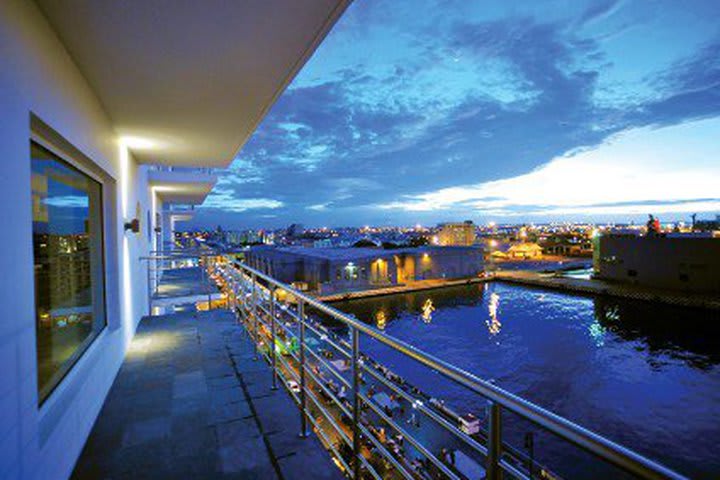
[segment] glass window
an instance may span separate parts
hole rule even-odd
[[[33,232],[37,353],[39,398],[43,402],[106,324],[103,273],[102,202],[102,185],[36,143],[31,142]]]

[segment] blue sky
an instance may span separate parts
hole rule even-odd
[[[314,226],[409,224],[467,219],[506,222],[571,220],[628,221],[652,212],[669,221],[697,211],[702,218],[720,213],[720,21],[720,1],[549,1],[535,2],[423,0],[356,0],[273,108],[209,196],[196,219],[197,225],[222,225],[228,228],[284,226],[295,221]]]

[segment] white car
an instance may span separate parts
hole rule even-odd
[[[300,393],[300,387],[296,381],[292,380],[288,380],[287,383],[288,388],[293,392],[298,393]]]

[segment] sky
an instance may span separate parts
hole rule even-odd
[[[515,2],[488,0],[355,0],[263,121],[196,214],[195,225],[234,228],[282,227],[295,222],[311,226],[408,225],[467,219],[482,222],[624,221],[641,220],[653,212],[663,220],[713,217],[720,212],[720,25],[720,1],[620,0]]]

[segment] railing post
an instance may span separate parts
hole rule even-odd
[[[488,437],[488,449],[486,469],[487,473],[486,478],[489,480],[499,480],[503,477],[500,465],[500,461],[502,441],[502,430],[501,407],[498,403],[490,401],[488,405],[488,416],[489,420]]]
[[[205,288],[207,292],[208,302],[208,312],[212,309],[211,297],[212,293],[212,288],[210,280],[210,264],[209,257],[205,257],[204,265],[207,270],[207,275]]]
[[[146,261],[147,271],[147,278],[148,300],[148,315],[152,316],[152,294],[151,271],[151,260]]]
[[[254,360],[258,360],[258,340],[259,342],[258,333],[257,304],[257,279],[255,274],[253,272],[252,277],[252,295],[251,300],[252,306],[253,328],[254,359]]]
[[[352,337],[352,359],[353,391],[353,420],[352,424],[353,442],[353,479],[358,480],[360,477],[360,430],[359,426],[360,418],[360,397],[359,393],[360,383],[360,376],[359,337],[359,332],[356,327],[351,327]]]
[[[271,346],[272,380],[272,390],[277,390],[277,363],[276,354],[277,356],[276,347],[276,329],[275,322],[276,324],[275,311],[275,294],[276,290],[274,286],[270,285],[269,298],[270,302],[269,309],[271,320],[270,324],[271,328]]]
[[[231,267],[230,272],[232,280],[233,290],[233,294],[232,309],[236,316],[238,314],[238,295],[240,286],[239,285],[239,281],[233,267]]]
[[[306,385],[306,377],[305,370],[306,366],[305,359],[305,325],[304,302],[302,299],[298,299],[298,306],[297,310],[299,322],[300,354],[300,398],[301,426],[300,437],[307,438],[309,434],[307,428],[307,408]]]

